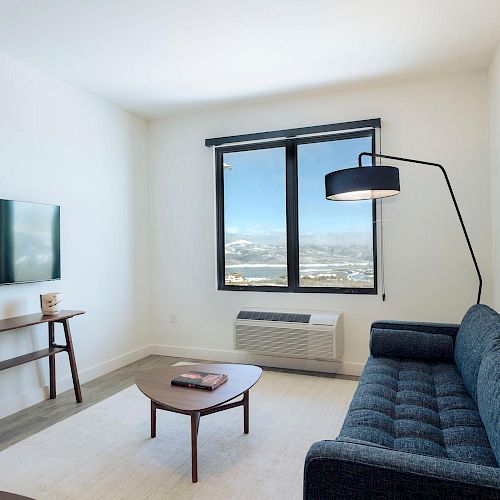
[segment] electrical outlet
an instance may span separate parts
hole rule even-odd
[[[173,324],[177,323],[177,313],[173,312],[171,312],[169,317],[169,321],[172,325]]]

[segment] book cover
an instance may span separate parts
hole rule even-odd
[[[222,384],[227,381],[228,378],[226,374],[222,374],[197,371],[189,371],[178,376],[171,380],[171,384],[173,385],[208,390],[214,390]]]

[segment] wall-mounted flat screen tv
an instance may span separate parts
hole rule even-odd
[[[60,248],[60,206],[0,199],[0,284],[7,284],[54,280],[61,278]]]

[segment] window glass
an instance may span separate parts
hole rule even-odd
[[[315,142],[297,145],[298,207],[299,229],[299,287],[374,288],[372,201],[331,202],[325,198],[325,175],[334,170],[357,166],[358,154],[364,151],[371,151],[371,137],[360,137],[350,139]]]
[[[288,286],[287,265],[286,198],[286,156],[284,147],[269,148],[223,153],[224,197],[225,285],[252,286]]]

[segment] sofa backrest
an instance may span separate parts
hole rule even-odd
[[[472,306],[465,315],[457,334],[455,342],[454,357],[457,368],[461,375],[465,386],[472,397],[477,403],[478,395],[478,390],[477,390],[479,370],[483,359],[493,347],[494,341],[500,339],[500,315],[492,309],[485,305],[480,304]]]
[[[498,464],[500,465],[500,338],[493,341],[491,348],[488,349],[484,356],[480,366],[477,382],[477,393],[478,397],[477,402],[480,415],[488,436],[489,441]]]

